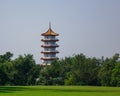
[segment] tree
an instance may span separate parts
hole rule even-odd
[[[116,65],[114,69],[112,70],[111,83],[112,86],[116,86],[120,87],[120,60]]]
[[[3,69],[3,65],[1,63],[0,66],[0,85],[5,85],[8,79],[7,74],[5,73]]]
[[[68,71],[66,76],[67,78],[65,80],[65,84],[72,85],[96,85],[100,84],[98,82],[98,73],[100,68],[99,65],[99,60],[95,58],[88,58],[84,55],[82,54],[78,54],[71,58],[71,65],[69,73]]]
[[[17,73],[14,77],[14,81],[15,85],[30,85],[28,84],[32,85],[29,83],[33,81],[30,81],[37,78],[36,75],[35,77],[30,75],[35,75],[31,73],[33,72],[33,71],[36,65],[35,66],[35,62],[33,58],[33,55],[27,54],[29,55],[20,56],[16,59],[14,61],[15,68],[17,71]],[[31,78],[32,77],[34,78]]]
[[[0,55],[0,62],[3,63],[7,61],[11,61],[11,59],[13,56],[14,55],[10,52],[6,52],[4,55]]]
[[[33,59],[33,55],[28,54],[28,55],[21,56],[21,55],[17,58],[14,60],[11,59],[13,55],[12,53],[8,52],[4,53],[6,54],[0,55],[0,85],[34,85],[36,84],[36,80],[39,76],[40,70],[40,66],[35,64],[35,60]]]
[[[0,85],[5,85],[6,83],[10,83],[10,82],[13,78],[13,74],[12,76],[13,72],[12,70],[11,70],[13,66],[12,65],[11,59],[13,55],[12,53],[8,52],[4,53],[6,54],[0,55]]]
[[[101,81],[101,85],[106,86],[111,86],[111,81],[112,71],[115,67],[117,62],[118,62],[119,54],[115,54],[112,58],[106,58],[106,59],[102,64],[99,74],[99,77]]]

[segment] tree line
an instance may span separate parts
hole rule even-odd
[[[33,55],[28,54],[23,56],[21,55],[17,58],[13,60],[11,59],[13,56],[13,54],[9,52],[7,52],[3,55],[0,55],[0,85],[35,85],[36,81],[36,77],[37,79],[39,75],[40,68],[37,64],[36,66],[35,60],[33,59]]]
[[[13,60],[11,59],[13,56],[13,54],[9,52],[4,53],[6,54],[0,55],[0,85],[80,85],[99,86],[120,86],[120,65],[119,54],[116,54],[111,57],[112,58],[107,58],[101,57],[103,58],[88,57],[83,54],[80,54],[74,55],[70,57],[66,57],[63,59],[53,61],[51,65],[47,66],[43,66],[35,63],[35,61],[33,57],[33,55],[28,54],[23,56],[21,55],[17,58]]]

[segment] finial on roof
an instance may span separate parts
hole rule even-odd
[[[59,34],[54,32],[51,28],[51,22],[49,22],[49,30],[48,28],[47,32],[46,32],[40,35],[44,36],[58,36]]]
[[[49,22],[49,27],[51,30],[51,22]]]

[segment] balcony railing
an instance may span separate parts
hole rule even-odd
[[[53,60],[60,59],[58,57],[42,57],[41,60]]]
[[[44,38],[46,39],[41,39],[41,41],[46,42],[54,41],[52,42],[56,41],[60,41],[58,39],[54,38],[47,38],[49,39]]]
[[[41,47],[59,47],[59,45],[55,44],[43,44],[45,45],[41,45]]]
[[[41,51],[41,53],[45,54],[43,53],[47,54],[54,53],[58,53],[60,52],[56,50],[54,51]]]

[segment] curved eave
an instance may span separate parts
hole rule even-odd
[[[41,58],[41,60],[58,60],[60,58]]]
[[[59,36],[59,34],[47,34],[43,33],[43,34],[40,35],[42,36]]]
[[[41,41],[46,42],[53,42],[60,41],[58,39],[54,40],[49,40],[41,39]]]
[[[60,53],[58,51],[54,52],[43,52],[43,51],[40,53],[45,54],[55,54]]]
[[[60,47],[58,45],[54,46],[47,46],[41,45],[41,47],[46,48],[51,48]]]

